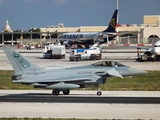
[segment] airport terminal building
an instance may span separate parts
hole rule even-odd
[[[120,44],[153,44],[158,40],[160,39],[160,15],[145,15],[144,18],[144,23],[139,25],[135,24],[118,24],[117,27],[117,31],[120,32],[127,32],[129,33],[124,35],[126,36],[120,36],[116,38],[116,40],[114,40],[109,44],[117,44],[117,40],[118,42]],[[71,27],[65,27],[63,23],[61,23],[55,26],[47,26],[43,28],[40,28],[41,31],[39,40],[40,39],[44,42],[50,41],[51,42],[57,40],[62,33],[71,32],[100,32],[106,29],[108,27],[106,26],[89,26]],[[1,43],[5,41],[5,40],[3,35],[11,33],[13,35],[18,33],[14,33],[11,29],[9,25],[8,21],[6,21],[6,24],[2,32],[1,33]],[[32,39],[32,42],[35,40],[31,38],[26,40],[31,41],[30,39]],[[33,33],[28,33],[32,36]],[[18,38],[17,41],[20,41],[20,38]],[[15,41],[13,39],[13,37],[11,41]],[[46,37],[49,36],[49,39]],[[8,31],[6,32],[3,31]],[[23,34],[22,32],[21,34]],[[12,43],[13,45],[13,42]]]

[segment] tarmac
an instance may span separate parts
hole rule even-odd
[[[20,54],[24,55],[24,56],[28,57],[27,58],[35,63],[41,67],[46,67],[44,68],[51,69],[57,67],[69,67],[85,65],[94,63],[98,62],[98,60],[94,61],[93,60],[83,61],[69,61],[69,55],[70,54],[66,53],[66,58],[64,59],[44,59],[43,56],[42,49],[36,50],[31,50],[19,49],[21,50],[17,49],[19,51],[26,51]],[[114,52],[116,53],[102,53],[102,60],[113,60],[121,63],[125,65],[129,66],[143,70],[160,70],[160,69],[159,65],[158,67],[159,61],[155,62],[150,62],[152,61],[146,62],[138,62],[136,61],[137,55],[136,53],[129,53],[131,52],[125,53],[118,53]],[[8,60],[8,59],[4,53],[4,52],[1,47],[0,50],[0,70],[13,70],[12,66],[11,66],[9,61]],[[108,49],[106,50],[113,51],[120,51],[119,48],[114,49],[112,48],[113,49]],[[125,51],[123,50],[127,51],[128,49],[120,49],[122,50]],[[129,49],[133,51],[136,49]],[[38,51],[38,53],[36,52],[34,51]]]
[[[0,117],[9,117],[26,118],[24,117],[31,118],[40,118],[38,117],[45,118],[66,118],[93,119],[132,119],[130,120],[137,119],[143,119],[150,120],[148,119],[159,120],[160,118],[160,104],[131,104],[127,103],[123,104],[117,103],[94,103],[93,104],[92,99],[90,103],[85,103],[85,101],[82,103],[70,103],[62,102],[64,103],[54,102],[0,102]],[[158,91],[103,91],[103,95],[99,97],[115,97],[117,96],[121,98],[122,97],[140,97],[144,98],[148,96],[153,97],[158,97],[160,96],[160,92]],[[14,97],[13,96],[17,95],[19,96],[26,95],[33,96],[31,95],[37,96],[37,100],[41,98],[38,97],[40,94],[41,96],[46,95],[44,94],[49,95],[51,91],[49,90],[0,90],[0,96],[4,96],[4,95],[8,96],[8,99],[10,99],[9,95],[10,96]],[[71,91],[71,96],[69,94],[69,97],[73,96],[84,96],[92,98],[92,96],[95,96],[96,91],[73,91],[75,90]],[[54,101],[54,96],[48,98]],[[57,97],[63,99],[69,99],[66,97],[67,98]],[[22,97],[21,99],[27,99]],[[97,99],[99,98],[97,95]]]

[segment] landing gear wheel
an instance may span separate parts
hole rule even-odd
[[[99,84],[97,85],[98,89],[97,94],[98,96],[102,95],[101,88],[100,90]]]
[[[102,93],[103,92],[99,91],[97,93],[98,96],[102,95]]]
[[[80,61],[80,58],[76,58],[76,61]]]
[[[70,91],[69,89],[65,90],[63,92],[64,95],[69,95]]]
[[[60,91],[58,89],[54,89],[52,92],[52,94],[56,96],[59,95]]]
[[[75,60],[70,58],[70,61],[74,61]]]

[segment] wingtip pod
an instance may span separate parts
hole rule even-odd
[[[41,68],[32,62],[30,61],[22,55],[12,48],[8,46],[3,46],[3,50],[5,51],[6,55],[12,66],[15,72],[15,73],[19,73],[23,71],[31,71],[29,72],[43,70],[45,69]]]

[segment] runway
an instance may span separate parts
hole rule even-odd
[[[48,93],[28,93],[18,94],[18,93],[13,94],[9,94],[1,96],[0,97],[0,102],[18,102],[23,103],[27,102],[42,103],[104,103],[115,104],[113,103],[122,104],[160,104],[160,96],[158,97],[141,97],[133,96],[135,95],[128,97],[130,96],[122,96],[120,97],[107,95],[107,92],[103,92],[105,93],[105,95],[99,96],[96,95],[96,90],[95,93],[89,94],[83,94],[86,92],[88,93],[88,91],[80,91],[82,92],[78,94],[77,95],[75,90],[74,93],[75,94],[65,95],[53,96],[52,94]]]
[[[102,96],[97,96],[95,91],[88,91],[84,90],[80,91],[73,90],[69,96],[59,95],[61,96],[52,96],[50,90],[0,90],[0,117],[11,117],[26,118],[24,117],[31,118],[64,118],[95,119],[148,119],[152,119],[156,120],[160,119],[160,106],[159,102],[160,92],[158,91],[101,91],[103,92]],[[3,103],[2,97],[6,98]],[[143,104],[141,102],[144,100]],[[157,105],[156,102],[154,102],[157,101]]]

